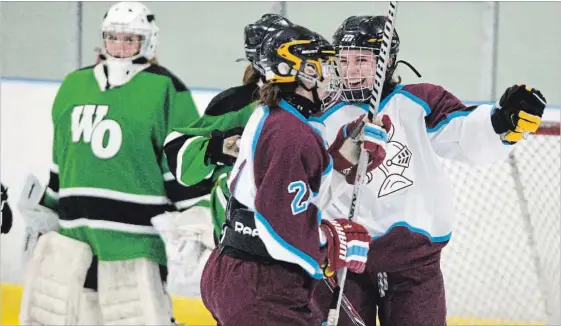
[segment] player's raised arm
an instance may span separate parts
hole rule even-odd
[[[524,134],[534,132],[538,129],[546,104],[545,99],[539,91],[522,85],[515,85],[507,89],[499,101],[494,104],[485,104],[467,107],[455,96],[440,86],[428,84],[405,85],[404,91],[410,90],[426,101],[429,113],[425,119],[428,133],[433,147],[440,156],[473,164],[487,164],[505,158],[512,149],[513,145],[524,139]]]

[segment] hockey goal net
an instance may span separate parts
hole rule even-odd
[[[537,133],[518,145],[506,160],[482,167],[471,167],[443,159],[445,167],[454,186],[456,211],[458,220],[450,242],[443,252],[442,266],[445,280],[449,321],[449,325],[561,325],[561,147],[559,121],[560,110],[547,109],[542,126]]]

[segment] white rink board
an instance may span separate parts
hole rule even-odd
[[[457,188],[456,196],[462,196],[468,201],[460,201],[457,207],[460,212],[458,229],[454,232],[450,245],[444,251],[443,269],[445,273],[449,310],[452,315],[537,321],[544,315],[543,299],[536,289],[537,283],[536,272],[523,231],[525,227],[517,203],[508,164],[503,161],[499,164],[474,170],[469,173],[454,176],[454,185],[468,180],[467,186]],[[14,226],[10,233],[1,237],[1,256],[0,274],[2,282],[21,283],[22,270],[21,257],[23,242],[23,227],[21,219],[13,201],[19,194],[26,174],[32,173],[39,177],[42,183],[46,185],[51,156],[52,129],[51,125],[50,108],[59,85],[58,81],[2,79],[0,84],[1,150],[1,180],[9,189],[11,206],[14,211]],[[541,214],[535,226],[538,233],[557,233],[557,240],[537,239],[541,257],[551,256],[553,248],[559,249],[560,216],[550,214],[559,211],[558,200],[556,206],[550,202],[540,203],[546,212]],[[536,189],[548,189],[552,198],[559,200],[559,175],[540,178],[532,187]],[[210,100],[219,90],[191,89],[198,108],[202,113]],[[559,279],[552,276],[560,273],[559,264],[551,263],[546,266],[543,272],[549,276],[559,298]],[[544,120],[559,122],[561,114],[560,109],[547,109]],[[549,154],[550,164],[560,164],[559,146]],[[540,193],[527,194],[530,201],[539,201]],[[537,174],[548,175],[549,168]],[[460,170],[456,165],[451,171],[455,173]],[[532,163],[523,162],[525,167],[532,166]],[[555,258],[559,262],[559,250]],[[476,208],[471,204],[480,203]],[[500,205],[490,205],[499,201]]]

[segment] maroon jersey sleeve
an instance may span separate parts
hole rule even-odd
[[[327,155],[322,147],[321,140],[309,126],[289,114],[282,112],[272,112],[265,122],[255,147],[254,162],[254,174],[256,189],[255,202],[255,220],[260,237],[264,243],[269,254],[275,259],[299,265],[313,277],[318,279],[323,277],[320,265],[325,258],[320,251],[319,232],[319,210],[312,201],[319,191],[324,164]]]

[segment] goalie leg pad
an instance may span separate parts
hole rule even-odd
[[[55,232],[48,232],[39,238],[37,244],[27,268],[23,286],[23,293],[21,305],[20,320],[20,325],[74,325],[78,324],[83,287],[87,271],[91,263],[93,255],[90,247],[85,243],[66,237]]]
[[[139,258],[122,261],[99,261],[98,274],[98,288],[100,305],[105,325],[172,325],[172,314],[171,301],[166,291],[160,275],[159,265],[145,258]]]
[[[82,326],[103,325],[103,319],[101,315],[101,311],[99,306],[98,293],[91,289],[83,289],[82,296],[80,304],[80,310],[79,319],[77,325]]]

